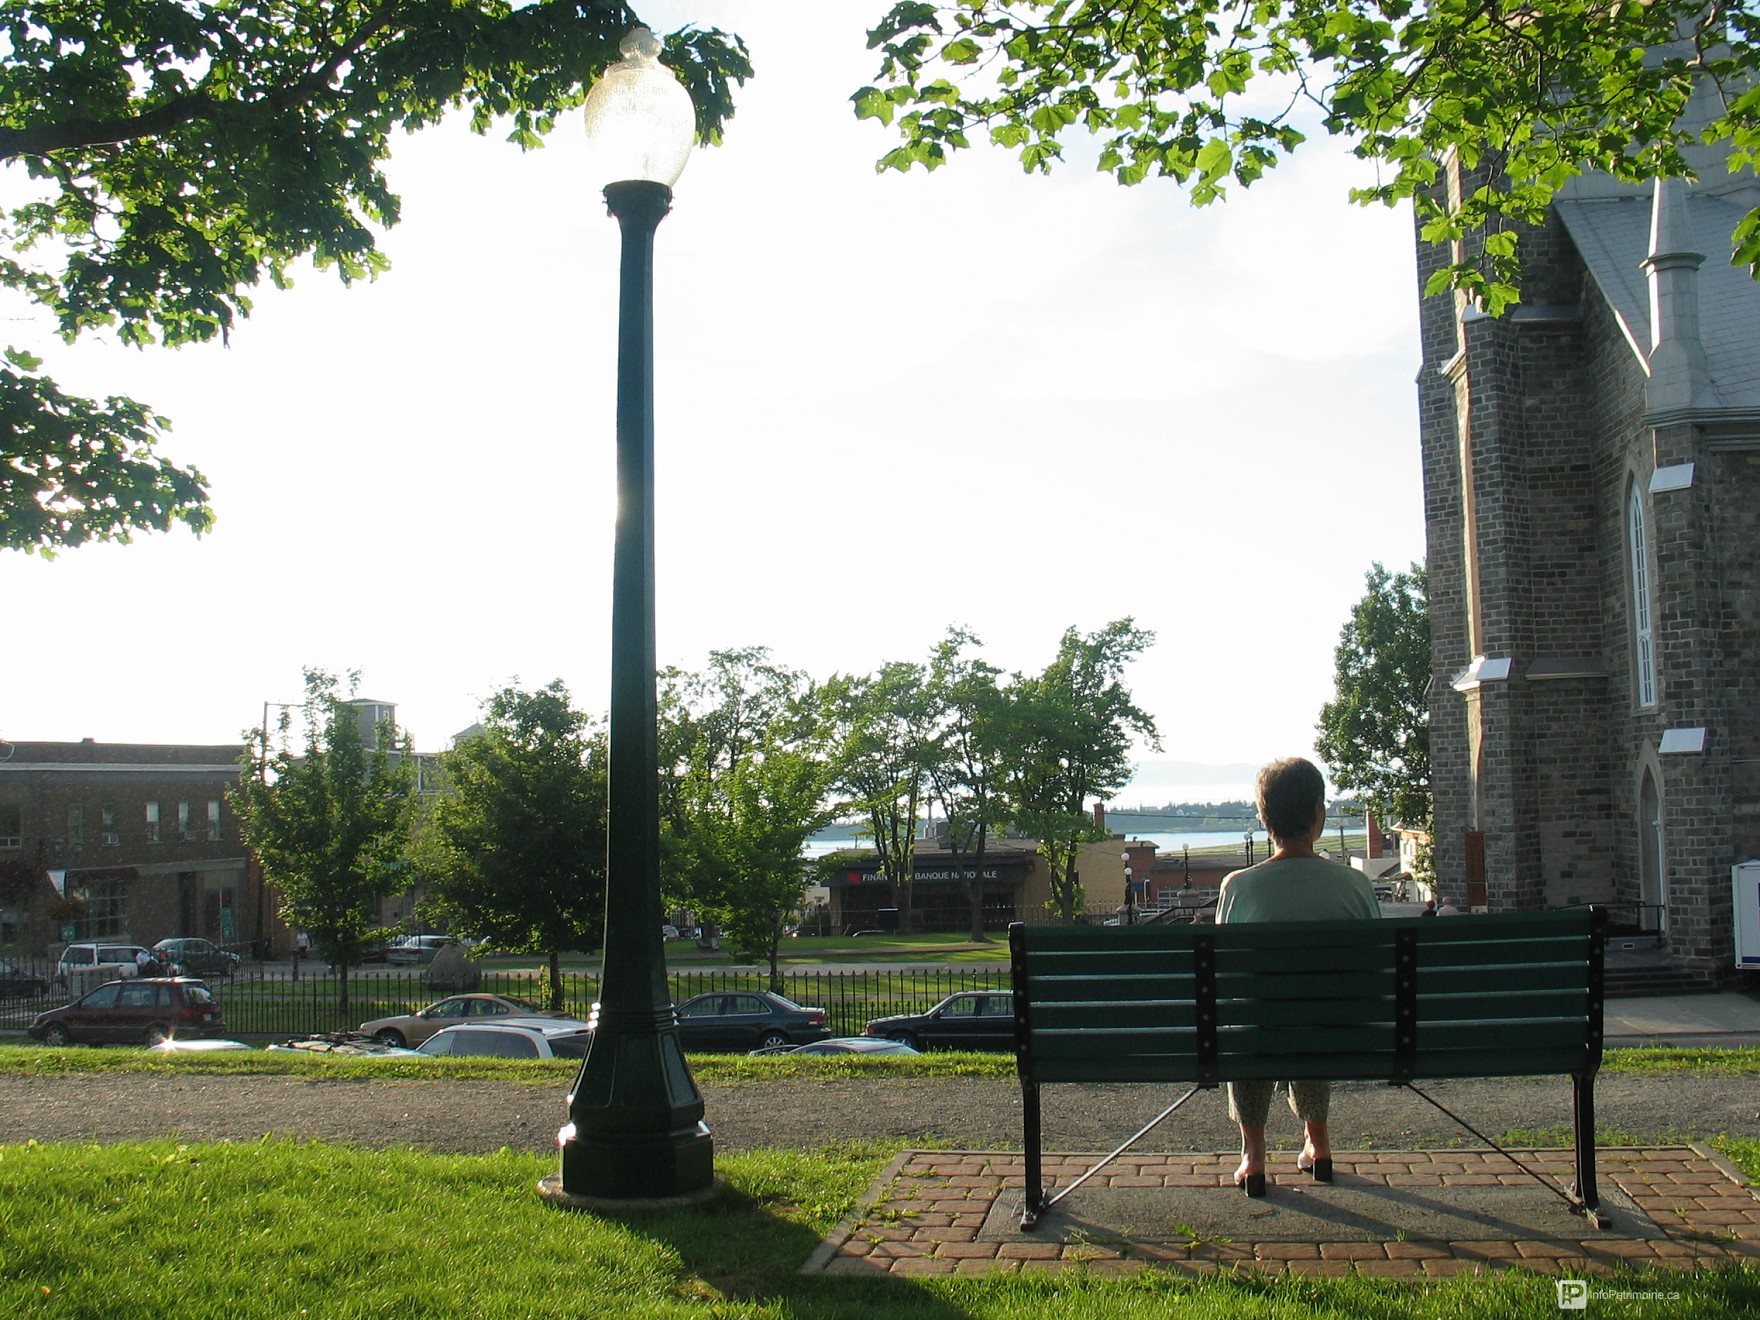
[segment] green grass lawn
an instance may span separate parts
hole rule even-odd
[[[1119,1277],[1079,1268],[1058,1275],[922,1280],[802,1276],[799,1267],[883,1167],[891,1146],[850,1146],[809,1153],[761,1152],[719,1158],[726,1193],[702,1209],[619,1219],[551,1210],[532,1189],[555,1161],[529,1155],[446,1156],[267,1141],[244,1144],[35,1145],[0,1147],[0,1306],[8,1316],[209,1318],[313,1316],[339,1320],[580,1316],[869,1320],[873,1317],[1117,1320],[1346,1316],[1391,1320],[1557,1316],[1554,1280],[1518,1271],[1411,1284],[1356,1278],[1305,1280],[1246,1275],[1190,1280],[1155,1271]],[[1741,1318],[1760,1310],[1760,1272],[1751,1266],[1694,1274],[1623,1274],[1595,1284],[1679,1293],[1671,1300],[1593,1303],[1597,1312],[1625,1316]]]
[[[128,1047],[75,1047],[56,1049],[24,1041],[0,1043],[0,1073],[53,1075],[68,1073],[165,1073],[199,1075],[258,1074],[400,1080],[504,1080],[549,1085],[573,1073],[579,1065],[569,1060],[524,1061],[482,1058],[419,1059],[326,1055],[295,1051],[263,1051],[169,1055]],[[749,1056],[741,1054],[692,1054],[689,1061],[695,1077],[720,1082],[759,1081],[785,1078],[902,1077],[944,1076],[1012,1079],[1017,1075],[1012,1055],[998,1053],[938,1052],[914,1056]],[[1603,1072],[1649,1074],[1694,1073],[1707,1076],[1744,1077],[1760,1075],[1760,1049],[1689,1049],[1647,1048],[1607,1051]]]

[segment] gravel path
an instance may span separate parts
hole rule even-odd
[[[445,1152],[553,1151],[556,1130],[565,1120],[564,1089],[495,1082],[341,1081],[277,1077],[65,1075],[53,1077],[0,1077],[0,1141],[254,1140],[266,1134],[382,1147],[411,1145]],[[1019,1088],[1010,1080],[902,1078],[703,1084],[707,1116],[721,1150],[773,1147],[811,1148],[850,1138],[899,1137],[977,1149],[1020,1148]],[[1648,1141],[1668,1135],[1760,1137],[1760,1084],[1752,1078],[1604,1074],[1597,1083],[1598,1126]],[[1158,1087],[1047,1086],[1043,1121],[1047,1150],[1111,1149],[1174,1097]],[[1349,1084],[1338,1087],[1333,1102],[1334,1143],[1340,1148],[1398,1148],[1468,1136],[1416,1096],[1380,1085]],[[1424,1089],[1490,1136],[1522,1128],[1569,1127],[1569,1085],[1561,1078],[1439,1082]],[[1226,1150],[1237,1140],[1220,1091],[1196,1096],[1145,1143],[1149,1150]],[[1277,1108],[1271,1120],[1273,1144],[1292,1145],[1300,1129],[1287,1109]]]

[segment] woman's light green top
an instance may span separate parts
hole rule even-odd
[[[1382,914],[1369,879],[1361,872],[1317,856],[1267,861],[1228,875],[1222,885],[1215,918],[1216,923],[1377,918]]]

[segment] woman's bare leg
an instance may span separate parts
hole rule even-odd
[[[1266,1130],[1263,1125],[1252,1126],[1242,1123],[1240,1127],[1242,1157],[1235,1176],[1235,1182],[1242,1185],[1249,1175],[1264,1173],[1267,1161]]]

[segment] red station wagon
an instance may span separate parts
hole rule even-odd
[[[135,978],[102,984],[74,1002],[38,1015],[27,1030],[32,1038],[54,1046],[81,1043],[117,1042],[154,1044],[172,1038],[221,1036],[228,1030],[214,996],[202,981],[189,978]]]

